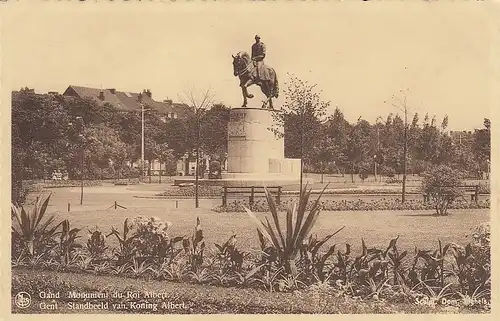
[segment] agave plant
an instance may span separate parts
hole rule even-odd
[[[24,207],[19,207],[13,204],[11,206],[11,213],[13,217],[12,232],[13,242],[18,241],[22,243],[22,252],[26,252],[32,258],[36,252],[40,251],[44,253],[48,253],[53,241],[52,239],[58,234],[57,230],[61,224],[61,223],[54,225],[55,216],[53,215],[44,220],[48,204],[50,199],[50,194],[43,202],[41,198],[38,197],[30,213],[27,213]]]
[[[153,269],[152,268],[152,264],[147,264],[146,260],[140,263],[139,262],[135,257],[132,262],[132,264],[129,269],[133,276],[137,278],[138,277],[142,276],[148,272],[154,273]]]
[[[260,281],[258,278],[254,277],[259,271],[261,269],[262,265],[260,265],[253,268],[253,269],[249,271],[245,274],[243,273],[235,272],[231,279],[236,282],[236,284],[240,287],[246,287],[250,286],[255,283]]]
[[[298,206],[294,203],[287,208],[285,227],[283,228],[280,223],[277,206],[270,192],[265,188],[265,193],[272,217],[274,225],[273,227],[266,216],[266,223],[259,220],[251,210],[245,207],[246,212],[256,224],[259,231],[272,245],[276,250],[282,264],[284,264],[285,272],[293,276],[297,275],[296,259],[302,245],[309,235],[318,218],[320,211],[320,199],[326,187],[322,191],[307,213],[307,209],[312,189],[307,192],[307,185],[305,185],[300,194]]]

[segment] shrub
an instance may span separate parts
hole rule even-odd
[[[390,178],[394,177],[396,173],[396,171],[391,167],[385,166],[381,166],[381,174]]]
[[[113,252],[118,258],[119,264],[122,263],[122,264],[131,260],[135,255],[137,251],[137,248],[135,243],[135,239],[136,235],[130,235],[131,230],[133,225],[128,223],[128,218],[124,220],[123,229],[123,233],[118,232],[113,226],[111,233],[106,236],[114,235],[117,239],[119,243],[119,249],[114,249]]]
[[[364,172],[359,174],[360,179],[364,182],[365,179],[368,178],[368,174]]]
[[[424,178],[422,184],[422,191],[431,199],[435,206],[436,212],[439,215],[447,215],[447,210],[450,205],[457,197],[461,195],[461,191],[458,187],[462,184],[460,172],[445,165],[441,165],[434,167],[432,167],[423,174]]]
[[[197,273],[199,269],[203,263],[205,246],[203,232],[199,218],[197,218],[197,223],[194,230],[193,235],[189,238],[183,238],[182,243],[185,252],[188,258],[188,263],[190,267],[191,272]]]
[[[170,222],[164,222],[156,217],[146,218],[142,216],[137,216],[134,220],[134,225],[136,228],[134,242],[137,250],[137,254],[141,256],[151,256],[155,257],[160,255],[160,251],[169,244],[169,237],[167,231],[171,224]]]
[[[54,224],[55,216],[53,215],[44,220],[48,204],[50,199],[50,194],[43,202],[41,197],[39,197],[32,208],[31,213],[27,213],[24,207],[19,207],[13,204],[11,207],[11,215],[13,216],[12,231],[12,239],[13,249],[20,249],[19,255],[27,254],[30,257],[37,255],[47,254],[54,242],[52,238],[58,234],[57,230],[61,224]]]
[[[66,267],[69,263],[73,253],[78,249],[83,246],[75,241],[81,236],[77,236],[81,229],[75,228],[70,228],[69,220],[65,220],[61,223],[62,229],[60,233],[59,241],[55,249],[56,252],[59,258],[61,263]]]
[[[89,230],[89,236],[88,238],[86,247],[91,257],[95,259],[99,259],[102,258],[106,251],[108,247],[106,245],[106,236],[96,227],[97,228],[93,231]]]
[[[218,161],[211,161],[209,165],[209,179],[218,179],[222,178],[221,173],[221,163]]]

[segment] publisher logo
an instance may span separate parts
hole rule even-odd
[[[31,304],[31,295],[25,292],[20,292],[18,293],[17,293],[14,300],[17,307],[22,308],[26,308],[30,306]]]

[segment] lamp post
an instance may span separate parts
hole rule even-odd
[[[83,205],[84,185],[84,171],[85,151],[85,144],[83,130],[84,132],[84,127],[85,125],[82,117],[81,116],[77,116],[76,118],[78,122],[80,132],[79,136],[81,140],[81,157],[80,161],[81,165],[80,172],[81,170],[80,179],[81,183],[80,198],[80,205]]]
[[[379,153],[380,147],[380,136],[379,134],[380,124],[379,120],[382,120],[380,116],[378,116],[376,120],[377,136],[377,151],[375,155],[374,156],[374,171],[375,181],[377,181],[377,175],[378,161],[381,161],[377,159],[377,154]]]
[[[145,111],[151,110],[151,108],[145,108],[144,104],[142,101],[142,93],[139,93],[137,100],[139,101],[141,108],[141,181],[144,181],[144,177],[145,155]]]

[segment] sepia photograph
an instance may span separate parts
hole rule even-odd
[[[310,314],[442,314],[491,316],[493,291],[490,229],[497,204],[492,156],[495,84],[498,80],[498,36],[499,6],[490,1],[295,1],[252,2],[248,1],[68,2],[44,1],[32,6],[3,2],[1,33],[2,133],[2,261],[8,270],[3,272],[2,299],[12,315],[67,314],[234,314]]]

